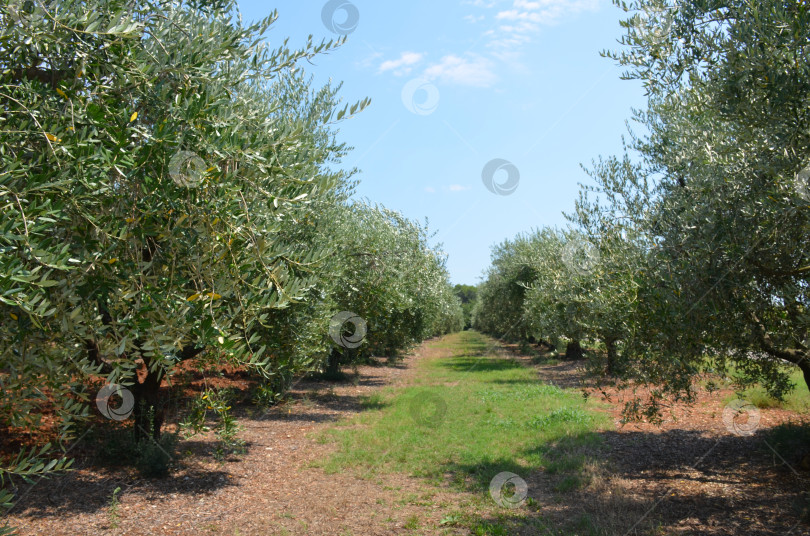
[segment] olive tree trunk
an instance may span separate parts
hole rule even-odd
[[[576,360],[584,358],[584,354],[579,340],[571,340],[567,345],[565,355],[566,359]]]
[[[618,366],[617,338],[605,338],[605,343],[607,351],[607,366],[606,371],[608,375],[615,376],[618,372]]]

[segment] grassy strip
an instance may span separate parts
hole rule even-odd
[[[330,429],[320,439],[340,445],[335,454],[323,463],[323,467],[330,472],[354,470],[369,478],[382,473],[398,472],[426,478],[434,485],[450,484],[462,490],[477,492],[483,502],[498,508],[489,495],[490,482],[499,473],[509,471],[527,479],[538,470],[555,477],[558,492],[579,488],[586,455],[598,440],[595,431],[608,426],[607,416],[593,411],[593,402],[586,402],[578,391],[561,389],[539,382],[534,371],[509,358],[494,354],[487,338],[475,332],[462,332],[434,344],[449,350],[450,358],[420,360],[412,384],[403,388],[390,388],[366,401],[367,410],[356,418]],[[498,523],[470,525],[474,534],[499,534]],[[456,521],[451,513],[448,519],[466,524],[463,515]],[[524,505],[524,510],[532,505],[529,499]]]
[[[793,411],[801,413],[810,410],[810,392],[807,388],[801,370],[794,366],[785,366],[790,372],[790,382],[796,386],[786,395],[784,401],[779,401],[769,396],[765,389],[758,385],[744,390],[739,396],[750,402],[757,407],[762,408],[779,408]],[[730,382],[726,385],[731,386]]]

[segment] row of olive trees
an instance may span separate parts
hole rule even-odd
[[[607,53],[627,68],[626,77],[641,80],[648,92],[648,108],[634,115],[644,134],[633,136],[623,155],[600,159],[588,170],[596,185],[583,188],[567,231],[544,229],[494,248],[492,266],[479,292],[476,325],[492,334],[599,341],[606,349],[608,372],[653,385],[648,404],[628,406],[632,412],[644,408],[654,414],[662,397],[691,397],[696,376],[706,369],[724,372],[732,366],[743,384],[761,382],[773,397],[781,397],[792,387],[788,376],[798,366],[810,387],[810,241],[810,7],[804,2],[683,1],[673,4],[656,0],[618,4],[632,14],[623,24],[627,31],[620,53]]]
[[[268,45],[267,32],[277,15],[244,25],[232,0],[37,0],[0,6],[0,155],[0,390],[0,429],[19,432],[38,430],[44,411],[52,409],[61,448],[69,447],[76,422],[87,418],[100,381],[124,386],[133,394],[135,434],[159,437],[165,414],[166,384],[181,363],[203,355],[246,368],[259,377],[286,385],[292,375],[322,368],[343,335],[331,336],[334,315],[352,311],[369,324],[359,354],[399,352],[428,336],[460,328],[460,306],[449,285],[442,253],[428,246],[427,230],[395,213],[351,201],[353,171],[335,171],[348,148],[336,140],[335,123],[367,106],[367,100],[341,109],[336,87],[312,88],[300,65],[343,42],[308,43],[299,50]],[[42,473],[35,462],[46,454],[40,451],[0,465],[0,490],[11,474]]]
[[[637,301],[638,286],[636,276],[644,256],[625,240],[617,238],[612,242],[602,241],[599,249],[580,232],[544,228],[506,241],[493,249],[493,264],[479,290],[479,298],[474,313],[474,328],[502,338],[521,341],[536,341],[555,347],[565,344],[567,358],[582,358],[584,341],[602,341],[606,347],[607,372],[614,374],[618,371],[618,345],[627,340]]]
[[[324,240],[338,247],[328,264],[331,276],[326,295],[333,297],[332,310],[352,312],[357,318],[356,322],[342,322],[332,327],[333,333],[349,344],[332,345],[327,364],[331,375],[338,373],[340,366],[374,355],[393,357],[428,337],[461,330],[464,326],[460,300],[453,293],[443,254],[429,246],[430,235],[427,228],[393,211],[363,203],[353,203],[320,213],[325,229]],[[368,331],[367,344],[358,345],[357,322],[361,322],[361,329]]]

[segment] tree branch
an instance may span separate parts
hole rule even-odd
[[[113,367],[101,357],[100,349],[96,341],[89,339],[85,341],[89,359],[96,364],[99,365],[103,374],[108,375],[114,371]]]
[[[807,356],[806,351],[799,349],[785,349],[777,348],[764,326],[755,313],[751,312],[751,316],[755,327],[754,331],[762,349],[767,353],[773,356],[804,367],[810,366],[810,362],[807,361]]]
[[[33,66],[23,69],[12,69],[8,71],[12,81],[17,82],[24,80],[37,80],[44,84],[49,85],[55,89],[61,81],[75,78],[76,74],[74,70],[62,69],[41,69]]]
[[[183,361],[192,359],[198,355],[205,351],[206,347],[195,348],[195,345],[187,345],[177,354],[180,360]]]

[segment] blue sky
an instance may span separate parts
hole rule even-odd
[[[339,138],[355,148],[343,164],[360,169],[357,196],[399,211],[412,219],[427,220],[447,255],[452,282],[476,284],[489,263],[490,246],[523,231],[546,225],[565,225],[562,211],[571,211],[581,183],[590,181],[580,166],[599,156],[618,153],[632,107],[641,108],[645,102],[640,82],[619,80],[621,69],[598,54],[603,49],[617,49],[624,13],[606,0],[448,0],[393,2],[358,0],[332,0],[329,6],[344,5],[326,19],[336,29],[351,28],[346,45],[306,66],[318,86],[329,80],[344,82],[342,94],[347,103],[370,97],[373,104],[357,116],[339,124]],[[316,39],[337,37],[324,22],[324,3],[319,0],[238,0],[245,20],[256,19],[277,8],[280,18],[268,37],[273,44],[289,36],[291,46],[301,45],[311,33]],[[494,173],[491,190],[485,186],[481,173],[494,158],[511,163]],[[520,182],[510,194],[510,174]]]

